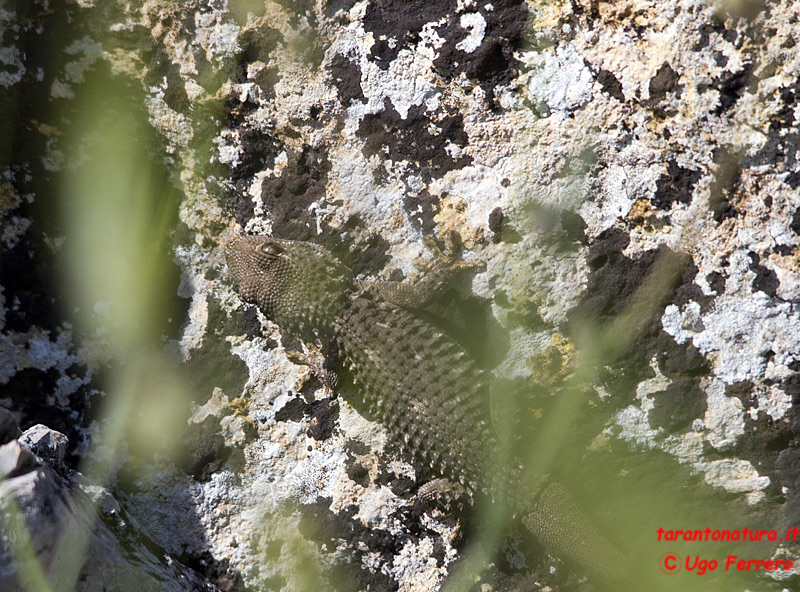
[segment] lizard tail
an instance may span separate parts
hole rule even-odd
[[[559,483],[550,483],[539,496],[527,514],[522,519],[523,524],[547,547],[557,555],[574,561],[591,572],[608,580],[621,580],[627,575],[629,564],[627,557],[609,542],[599,529],[581,509],[573,496]]]

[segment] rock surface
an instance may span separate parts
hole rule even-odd
[[[219,589],[190,569],[173,560],[164,550],[145,538],[108,491],[82,482],[82,475],[73,472],[68,480],[58,475],[45,463],[34,455],[31,449],[43,449],[42,441],[67,444],[64,435],[38,425],[24,432],[19,440],[12,441],[0,447],[0,469],[3,473],[3,480],[0,484],[0,500],[4,514],[4,534],[18,532],[11,525],[12,516],[23,516],[29,530],[31,548],[53,581],[64,587],[71,578],[77,590],[93,590],[214,591]],[[13,560],[20,557],[20,537],[11,535],[0,538],[0,589],[8,591],[42,589],[32,577],[30,563]],[[9,539],[17,541],[14,545],[9,544]]]
[[[63,479],[104,454],[97,442],[116,442],[109,408],[135,383],[139,399],[121,417],[145,435],[120,437],[108,476],[85,487],[107,487],[127,516],[125,535],[99,522],[91,553],[113,567],[132,563],[123,537],[152,541],[146,564],[153,585],[179,586],[188,573],[223,590],[260,589],[437,590],[449,576],[475,572],[474,589],[593,589],[579,566],[565,565],[514,526],[494,552],[471,559],[474,518],[418,506],[413,494],[426,477],[387,445],[383,428],[356,413],[345,395],[335,400],[288,352],[301,347],[237,299],[219,247],[238,230],[323,243],[366,279],[412,276],[424,236],[458,231],[466,258],[481,258],[488,266],[438,311],[503,388],[521,399],[533,459],[566,481],[660,586],[666,586],[657,559],[672,548],[656,542],[656,529],[753,527],[781,532],[800,522],[797,407],[800,396],[800,235],[799,6],[791,2],[601,2],[348,0],[308,2],[81,2],[41,3],[0,10],[0,107],[17,117],[4,122],[0,210],[3,219],[0,276],[0,403],[27,431],[22,438],[0,414],[0,464],[29,521],[41,519],[42,534],[60,529],[76,490]],[[104,127],[146,155],[140,166],[108,176],[105,223],[84,212],[70,175],[92,166],[91,145]],[[727,589],[791,590],[800,576],[795,570],[705,576]],[[95,270],[105,285],[131,267],[130,301],[102,291],[75,296]],[[126,384],[114,372],[133,367],[148,335],[176,369],[149,362]],[[752,559],[800,558],[793,540],[736,551]],[[118,258],[153,261],[166,250],[174,259],[151,273]],[[149,300],[159,303],[146,324],[124,314]],[[97,590],[125,579],[108,570],[81,589]],[[114,202],[114,191],[147,185],[159,190]],[[707,544],[684,550],[722,559],[729,550]],[[192,405],[172,396],[172,380],[186,383]],[[131,227],[149,239],[137,250],[123,240]],[[55,501],[58,518],[39,516],[43,495]],[[100,108],[89,99],[102,88],[114,93]],[[139,228],[133,203],[152,215]],[[70,216],[88,225],[70,233]],[[178,438],[178,453],[158,447]],[[88,239],[77,260],[72,248]],[[50,564],[45,543],[36,550]]]

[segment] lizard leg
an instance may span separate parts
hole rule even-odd
[[[310,370],[312,375],[318,378],[330,393],[331,398],[335,398],[337,394],[335,390],[338,384],[338,376],[336,372],[330,368],[330,360],[323,352],[318,349],[314,348],[305,353],[292,350],[286,350],[287,358],[292,362],[299,365],[307,366]]]
[[[417,498],[427,506],[434,505],[448,512],[453,506],[455,502],[464,496],[466,489],[461,485],[444,478],[437,478],[423,484],[417,491]]]
[[[436,242],[430,237],[423,237],[423,242],[433,255],[433,260],[419,258],[414,261],[415,267],[422,272],[421,277],[413,282],[401,282],[383,281],[369,282],[368,287],[376,291],[382,299],[406,308],[413,309],[424,308],[436,295],[440,293],[459,275],[466,272],[486,269],[483,261],[457,261],[460,240],[455,232],[447,233],[445,250],[440,249]]]

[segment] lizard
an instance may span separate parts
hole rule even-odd
[[[498,439],[491,426],[490,398],[485,373],[458,343],[417,312],[458,274],[483,269],[482,261],[456,261],[452,246],[445,255],[429,236],[423,242],[434,255],[433,261],[418,260],[414,263],[423,273],[416,282],[355,280],[351,271],[328,250],[311,242],[239,234],[225,246],[225,258],[243,300],[257,306],[284,334],[335,352],[342,364],[349,369],[365,410],[386,427],[389,436],[407,456],[441,476],[419,488],[418,496],[435,500],[447,488],[471,500],[478,494],[507,499],[512,512],[551,552],[575,562],[602,579],[618,579],[625,571],[626,557],[607,541],[565,488],[556,482],[544,485],[538,493],[525,492],[511,470],[501,477],[489,467],[497,457]],[[336,376],[312,363],[312,369],[332,388],[336,383]]]

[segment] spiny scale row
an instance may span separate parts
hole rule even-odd
[[[370,412],[386,425],[391,437],[416,460],[427,464],[439,472],[461,483],[474,492],[483,486],[483,460],[492,457],[489,453],[492,443],[486,420],[488,416],[485,388],[479,371],[458,345],[428,323],[401,308],[386,304],[376,307],[373,301],[356,298],[347,305],[337,326],[337,340],[346,362],[352,369]]]

